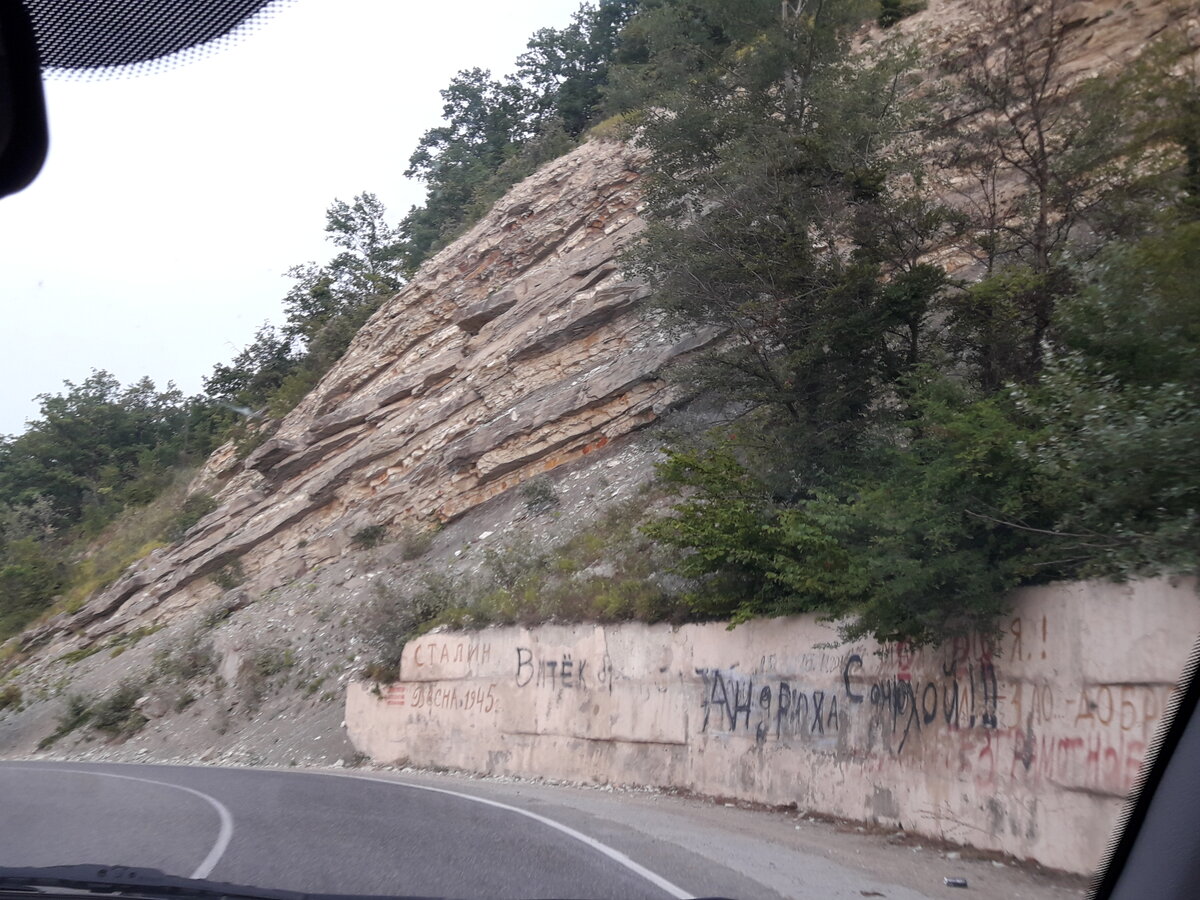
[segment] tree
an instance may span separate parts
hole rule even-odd
[[[782,479],[801,494],[853,458],[874,417],[887,414],[889,393],[924,352],[930,303],[944,285],[941,271],[919,260],[946,223],[923,196],[914,164],[901,144],[914,112],[901,99],[901,83],[910,60],[902,54],[866,61],[849,59],[849,32],[862,18],[844,4],[817,4],[802,17],[780,18],[776,3],[751,4],[663,4],[641,28],[648,47],[670,47],[699,33],[705,51],[683,59],[694,75],[675,81],[678,62],[660,64],[653,56],[635,66],[643,88],[667,70],[672,78],[642,117],[641,141],[652,150],[647,191],[649,225],[633,257],[635,269],[652,282],[656,303],[683,328],[713,327],[731,335],[720,348],[705,355],[691,373],[698,388],[723,395],[746,423],[738,431],[771,446]],[[894,226],[886,235],[879,222]]]
[[[330,241],[341,250],[324,266],[311,262],[290,268],[286,274],[296,281],[285,297],[285,323],[281,330],[264,323],[251,342],[228,364],[217,364],[204,383],[206,397],[253,412],[265,409],[278,418],[287,413],[342,355],[352,339],[371,314],[404,284],[400,260],[402,254],[400,228],[388,224],[384,204],[373,194],[365,192],[356,196],[351,204],[336,198],[326,212],[326,232]]]
[[[402,269],[410,275],[429,257],[481,217],[512,184],[532,173],[539,165],[566,152],[595,117],[607,87],[610,63],[624,41],[623,28],[639,5],[637,0],[598,0],[597,4],[583,3],[565,29],[542,28],[529,39],[526,52],[517,59],[516,74],[497,79],[481,68],[461,70],[442,91],[444,123],[425,132],[411,156],[404,176],[424,181],[428,190],[424,204],[411,208],[400,224]]]
[[[529,39],[527,51],[518,58],[518,76],[526,87],[541,131],[548,127],[559,127],[572,137],[578,137],[592,121],[602,102],[610,61],[617,55],[621,41],[621,32],[639,6],[638,0],[601,0],[596,5],[585,3],[574,14],[570,25],[563,29],[541,28]]]
[[[268,323],[264,323],[256,333],[253,341],[239,352],[229,364],[216,364],[211,375],[203,379],[206,397],[240,407],[247,413],[260,410],[268,404],[272,395],[299,364],[291,340]]]
[[[489,71],[476,68],[459,72],[442,92],[444,124],[426,131],[412,155],[404,176],[425,181],[428,191],[425,205],[411,209],[400,224],[405,271],[412,272],[431,253],[465,224],[474,193],[533,132],[525,90],[517,79],[494,80]]]
[[[1200,563],[1200,345],[1200,222],[1183,222],[1162,234],[1107,248],[1088,272],[1084,290],[1063,303],[1057,319],[1063,346],[1049,359],[1042,384],[1024,397],[1025,410],[1045,422],[1045,437],[1031,451],[1047,476],[1069,486],[1074,500],[1062,510],[1055,529],[1076,539],[1072,543],[1085,574],[1119,576],[1196,570]]]
[[[934,136],[939,139],[951,184],[959,184],[957,205],[967,224],[965,246],[984,266],[986,282],[958,295],[949,312],[961,348],[977,361],[982,387],[991,391],[1010,380],[1030,383],[1041,368],[1056,304],[1073,292],[1068,256],[1089,255],[1109,240],[1134,234],[1163,195],[1147,196],[1149,185],[1161,171],[1162,142],[1168,130],[1156,124],[1171,90],[1162,85],[1163,54],[1151,54],[1129,72],[1097,76],[1078,84],[1064,66],[1064,55],[1073,25],[1068,0],[1050,0],[1032,6],[1022,0],[988,0],[979,8],[984,27],[970,37],[960,55],[943,63],[953,94],[946,98],[947,115]],[[1186,127],[1174,136],[1186,140]]]
[[[400,229],[387,224],[385,205],[373,194],[364,191],[349,204],[336,198],[327,211],[326,232],[330,241],[342,251],[322,267],[311,263],[291,268],[287,274],[297,281],[285,298],[285,336],[300,342],[309,355],[320,359],[325,369],[339,357],[353,335],[371,313],[400,289],[404,282],[400,269],[402,250]]]
[[[4,444],[0,453],[0,502],[25,506],[42,498],[53,506],[62,525],[79,521],[88,503],[110,510],[129,500],[140,501],[177,458],[182,444],[186,414],[182,393],[172,387],[160,392],[147,377],[124,388],[113,375],[98,369],[80,384],[64,382],[68,390],[64,394],[40,396],[40,414],[22,435]]]

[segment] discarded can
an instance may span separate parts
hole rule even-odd
[[[946,886],[964,888],[968,887],[967,879],[958,877],[944,877],[943,881]]]

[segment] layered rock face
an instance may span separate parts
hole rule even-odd
[[[221,506],[197,525],[181,544],[152,555],[78,613],[50,627],[99,635],[119,628],[170,598],[187,606],[217,593],[208,576],[236,563],[258,590],[293,579],[307,569],[340,555],[354,532],[370,525],[446,522],[534,475],[581,456],[655,420],[676,398],[677,392],[659,373],[666,362],[713,339],[711,334],[669,337],[637,308],[647,288],[622,276],[617,255],[642,224],[637,211],[638,151],[615,142],[589,142],[517,186],[473,229],[426,264],[415,279],[364,326],[341,361],[265,443],[239,463],[231,447],[215,454],[199,481],[217,496]]]

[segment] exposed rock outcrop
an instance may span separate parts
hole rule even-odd
[[[344,357],[269,439],[240,462],[227,448],[215,455],[200,481],[217,489],[220,506],[197,525],[181,544],[147,558],[79,611],[29,636],[30,643],[56,632],[85,630],[93,638],[122,627],[160,604],[191,605],[217,593],[207,577],[236,563],[261,591],[340,555],[351,534],[366,526],[399,522],[443,523],[538,473],[568,462],[653,421],[678,398],[678,390],[660,375],[665,363],[716,338],[712,333],[670,337],[638,311],[647,287],[620,275],[618,252],[640,228],[637,188],[639,152],[617,142],[590,142],[518,185],[472,230],[428,262],[412,282],[365,324]]]

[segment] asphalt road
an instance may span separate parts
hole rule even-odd
[[[232,769],[89,764],[7,763],[0,765],[0,866],[33,866],[92,863],[158,868],[171,874],[309,892],[412,894],[457,897],[548,897],[659,898],[691,895],[612,849],[549,820],[489,801],[427,788],[314,773]]]
[[[940,884],[943,872],[959,873],[963,864],[922,858],[908,848],[823,833],[822,828],[742,811],[561,787],[478,782],[426,776],[173,766],[0,761],[0,866],[45,866],[87,863],[155,868],[176,875],[296,891],[476,898],[656,898],[710,896],[769,899],[878,896],[896,900],[962,896]],[[1077,894],[1041,885],[1021,872],[994,869],[985,861],[970,871],[975,896],[987,898],[1037,897],[1058,900]]]

